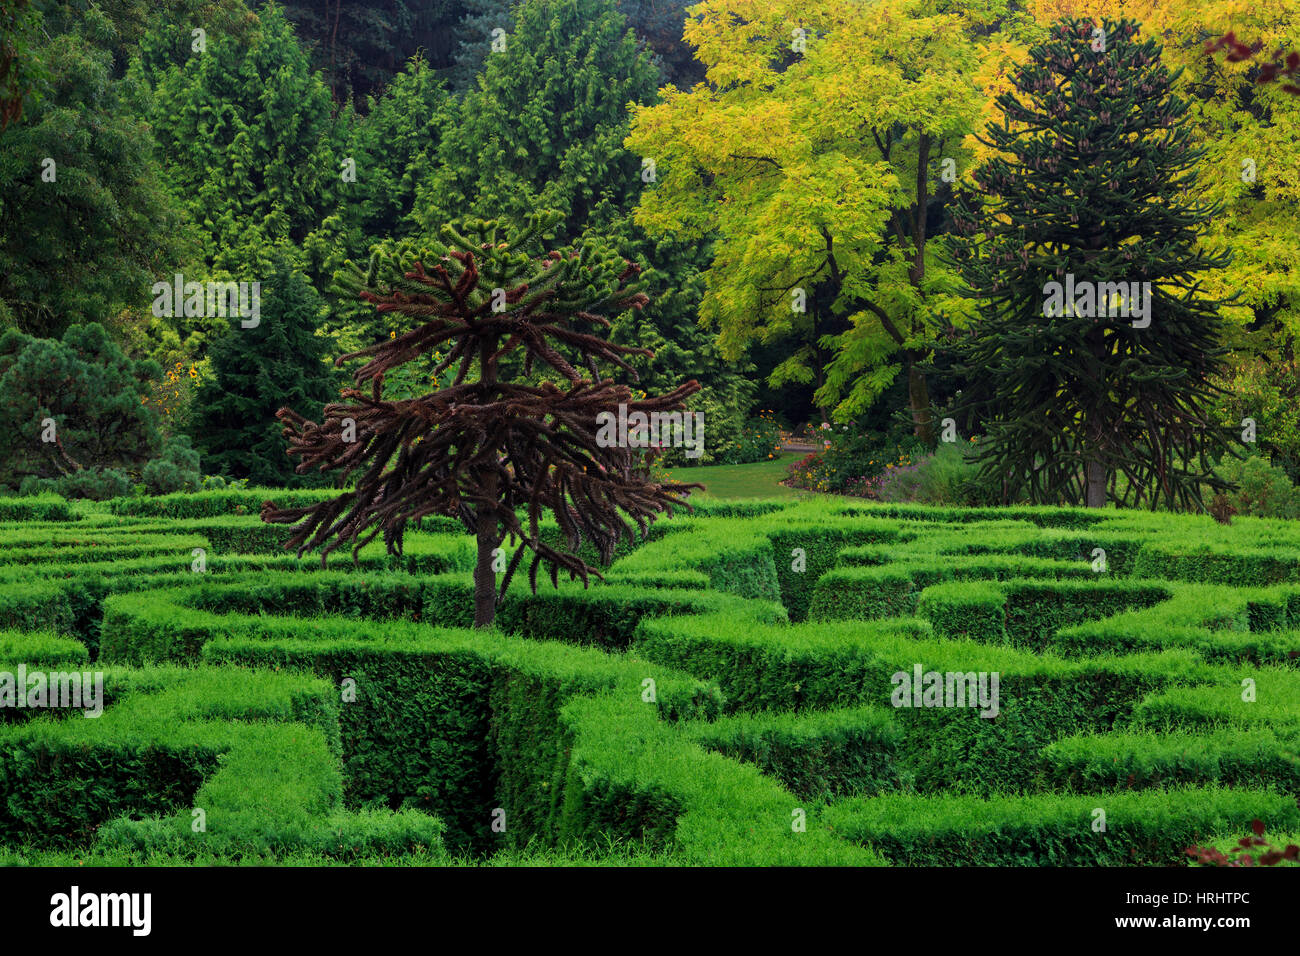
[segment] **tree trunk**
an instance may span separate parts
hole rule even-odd
[[[931,139],[929,133],[922,133],[918,142],[918,160],[916,184],[917,194],[916,210],[912,218],[913,261],[909,269],[909,280],[923,298],[922,288],[925,277],[925,250],[927,237],[928,194]],[[935,441],[935,437],[927,383],[917,364],[922,356],[910,351],[906,354],[909,399],[914,425],[914,434],[929,445]],[[913,319],[913,334],[922,330]]]
[[[1092,458],[1085,463],[1085,503],[1088,508],[1101,508],[1106,506],[1107,500],[1107,475],[1104,463],[1098,459]]]
[[[477,513],[477,559],[474,572],[475,612],[474,627],[490,627],[494,621],[496,605],[496,573],[493,568],[493,552],[498,547],[497,534],[497,518],[495,512],[484,505],[479,505]],[[490,495],[494,489],[486,486],[496,484],[496,474],[484,480],[484,491]]]
[[[934,442],[934,430],[927,384],[923,374],[917,366],[915,358],[909,356],[907,363],[909,403],[914,424],[914,434],[927,443]]]
[[[474,626],[482,628],[490,627],[494,621],[497,597],[496,573],[493,568],[494,552],[499,545],[497,516],[494,507],[479,503],[476,512],[477,559],[474,572],[475,610]],[[491,384],[497,382],[497,368],[489,359],[496,348],[496,342],[486,339],[481,343],[480,356],[480,383]],[[497,475],[494,470],[484,473],[479,480],[482,492],[488,501],[495,502],[497,495]]]
[[[1106,446],[1105,437],[1105,426],[1095,411],[1086,417],[1084,423],[1084,452],[1085,506],[1091,508],[1101,508],[1106,506],[1108,496],[1107,492],[1108,472],[1102,452]],[[1100,360],[1102,356],[1101,347],[1097,344],[1092,344],[1093,353]]]

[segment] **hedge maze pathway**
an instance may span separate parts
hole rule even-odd
[[[285,532],[254,517],[266,494],[281,502],[320,493],[221,492],[73,507],[54,498],[0,501],[0,701],[5,672],[103,672],[103,715],[93,719],[67,708],[0,706],[0,840],[24,854],[84,848],[114,859],[141,850],[182,860],[438,861],[510,851],[538,858],[570,852],[688,864],[1106,865],[1179,863],[1187,846],[1242,835],[1257,818],[1274,834],[1300,830],[1300,527],[1283,522],[1058,509],[939,509],[832,501],[715,503],[656,523],[648,540],[623,551],[598,584],[513,589],[490,633],[471,630],[471,540],[443,521],[410,533],[400,558],[369,545],[358,557],[296,558],[278,549]]]

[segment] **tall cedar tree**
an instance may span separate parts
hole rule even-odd
[[[475,87],[460,99],[458,116],[448,125],[439,149],[440,168],[419,186],[412,216],[428,235],[436,235],[440,224],[464,215],[524,218],[535,210],[550,209],[562,212],[556,241],[563,246],[591,230],[604,231],[631,208],[642,188],[642,159],[622,147],[628,128],[628,103],[653,101],[659,72],[609,0],[526,0],[513,10],[515,25],[502,52],[490,53]]]
[[[293,462],[286,456],[276,420],[276,411],[288,403],[315,415],[335,394],[334,374],[325,361],[325,341],[314,333],[325,307],[322,299],[280,252],[269,280],[261,284],[260,316],[255,327],[243,328],[241,318],[231,318],[229,332],[214,342],[210,354],[214,380],[196,393],[191,435],[209,471],[260,485],[303,485],[305,480],[294,474]]]
[[[354,404],[330,404],[319,426],[287,407],[279,412],[293,455],[302,456],[297,471],[341,469],[344,478],[360,470],[353,490],[310,508],[277,509],[268,501],[262,508],[263,521],[298,524],[287,544],[299,553],[320,547],[323,559],[346,540],[356,551],[382,532],[389,552],[400,555],[405,526],[433,513],[457,517],[476,538],[475,625],[489,627],[526,550],[534,552],[528,577],[535,592],[538,566],[546,565],[554,586],[561,568],[585,582],[595,570],[571,552],[560,551],[541,541],[538,524],[544,509],[553,512],[572,550],[589,540],[607,564],[620,541],[635,537],[629,517],[644,534],[657,513],[682,505],[693,484],[651,482],[632,449],[602,446],[598,439],[597,415],[626,404],[628,412],[674,412],[700,386],[693,380],[663,396],[634,401],[629,388],[599,374],[600,361],[635,375],[625,357],[647,352],[614,344],[586,330],[610,327],[601,310],[640,309],[647,301],[636,280],[638,268],[602,246],[591,244],[536,257],[529,251],[537,236],[550,232],[559,216],[537,212],[519,229],[507,230],[496,221],[471,220],[439,230],[444,243],[433,254],[372,257],[368,274],[354,279],[362,297],[384,312],[399,313],[422,323],[407,333],[338,360],[369,357],[343,395]],[[382,384],[387,373],[436,349],[446,352],[434,375],[450,370],[450,385],[412,400],[385,401]],[[499,381],[502,361],[521,349],[525,377],[538,365],[557,372],[567,388],[544,379],[538,385]],[[508,535],[516,547],[498,591],[493,557]],[[526,532],[516,511],[527,510]]]
[[[1226,447],[1226,437],[1204,410],[1222,361],[1220,303],[1201,296],[1196,274],[1227,265],[1228,256],[1208,256],[1198,247],[1198,232],[1218,210],[1196,199],[1198,150],[1191,148],[1185,103],[1171,93],[1172,77],[1160,61],[1161,48],[1154,40],[1138,40],[1134,21],[1103,22],[1104,44],[1093,21],[1062,19],[1013,77],[1014,89],[998,97],[1003,123],[989,126],[987,143],[1000,153],[973,172],[979,192],[962,191],[954,215],[954,259],[984,315],[967,337],[948,346],[956,373],[981,384],[959,399],[958,413],[969,413],[986,434],[978,455],[984,478],[1001,481],[1006,498],[1105,506],[1120,474],[1128,478],[1123,503],[1203,507],[1199,485],[1221,486],[1210,474],[1210,456]],[[1047,316],[1047,282],[1066,284],[1069,273],[1076,283],[1150,283],[1149,326],[1097,304]]]
[[[170,184],[201,236],[203,264],[210,268],[229,271],[244,279],[243,272],[264,268],[262,252],[281,238],[303,245],[337,207],[340,197],[357,198],[340,177],[348,116],[335,117],[329,91],[320,75],[311,70],[309,57],[280,9],[270,4],[260,12],[257,28],[247,34],[211,31],[202,54],[192,52],[178,64],[167,59],[176,27],[160,20],[140,41],[145,53],[131,73],[154,87],[146,99],[147,117]]]

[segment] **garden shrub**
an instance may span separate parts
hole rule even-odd
[[[1269,518],[1300,519],[1300,491],[1286,470],[1276,466],[1262,456],[1252,455],[1244,459],[1226,458],[1215,470],[1217,475],[1230,483],[1234,488],[1227,496],[1237,515]]]
[[[132,483],[128,475],[120,470],[108,468],[101,469],[85,468],[57,478],[42,478],[31,476],[24,478],[19,488],[20,495],[56,495],[69,499],[83,498],[98,501],[104,501],[130,493]]]
[[[197,451],[192,449],[188,436],[177,435],[166,442],[161,456],[147,463],[142,472],[142,478],[148,493],[152,495],[197,491],[201,482],[200,459]]]
[[[890,464],[873,485],[874,497],[889,503],[909,502],[947,506],[982,506],[999,504],[997,489],[992,489],[981,479],[979,466],[969,458],[969,445],[941,442],[933,453],[917,456],[909,463]]]

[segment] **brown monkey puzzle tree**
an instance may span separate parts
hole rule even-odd
[[[357,268],[351,284],[381,312],[394,312],[422,323],[407,333],[337,360],[368,356],[341,402],[325,407],[323,424],[312,423],[287,407],[278,412],[301,472],[314,468],[360,474],[352,489],[312,507],[280,509],[267,502],[261,511],[264,522],[298,523],[285,547],[322,551],[322,559],[346,541],[354,553],[382,532],[389,552],[400,555],[405,526],[431,514],[455,516],[476,537],[475,626],[489,627],[526,550],[533,553],[528,579],[535,593],[538,567],[545,565],[555,586],[562,568],[587,585],[590,574],[602,575],[571,551],[561,551],[540,540],[539,523],[543,509],[552,511],[571,549],[590,541],[607,564],[620,541],[645,532],[658,513],[683,505],[694,484],[652,482],[636,451],[598,441],[598,415],[624,405],[630,412],[672,412],[700,387],[693,379],[666,395],[634,401],[630,389],[600,375],[599,362],[611,364],[637,377],[623,356],[651,352],[614,345],[593,332],[611,325],[599,311],[640,309],[648,299],[634,281],[639,269],[608,249],[590,244],[537,257],[526,251],[556,218],[539,213],[508,236],[498,222],[471,221],[442,229],[442,247],[417,259],[408,247],[388,255],[375,254],[364,278]],[[383,377],[393,369],[437,350],[446,350],[433,375],[452,374],[450,385],[409,401],[384,401]],[[559,374],[564,387],[544,379],[536,383],[502,381],[503,365],[527,378],[539,363]],[[493,557],[508,536],[516,547],[498,589]],[[517,510],[526,511],[526,531]]]

